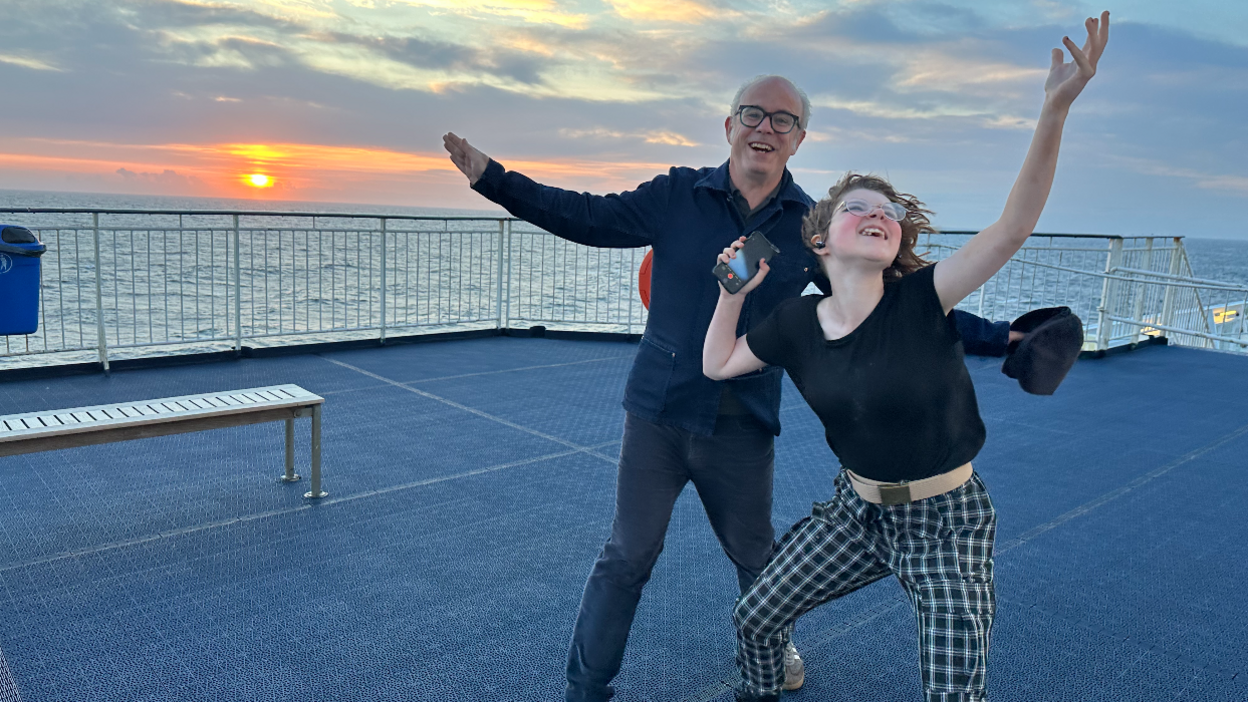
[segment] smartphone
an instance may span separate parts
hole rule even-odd
[[[759,231],[755,231],[747,239],[742,248],[737,251],[737,256],[727,264],[720,262],[713,268],[713,273],[729,293],[736,294],[758,271],[759,259],[765,259],[770,263],[774,256],[781,252]]]

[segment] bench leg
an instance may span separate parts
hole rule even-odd
[[[294,418],[285,420],[285,472],[281,479],[284,482],[295,482],[300,480],[302,477],[294,472]]]
[[[320,404],[312,406],[311,453],[311,460],[312,464],[310,482],[311,490],[304,495],[305,498],[321,498],[327,496],[327,492],[321,490],[321,412],[322,408]]]

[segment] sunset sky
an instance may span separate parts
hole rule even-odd
[[[979,228],[996,219],[1023,156],[1041,103],[1049,52],[1066,33],[1083,42],[1082,18],[1111,9],[1111,40],[1099,74],[1073,108],[1053,196],[1040,231],[1248,238],[1248,226],[1236,216],[1248,206],[1248,6],[1243,0],[1129,0],[1117,6],[1066,0],[827,1],[793,0],[134,0],[4,0],[0,8],[0,189],[250,198],[488,209],[442,152],[440,135],[452,129],[504,164],[554,185],[602,193],[631,188],[674,165],[716,166],[728,157],[722,123],[737,85],[758,73],[785,73],[809,93],[815,109],[807,141],[789,164],[800,185],[817,197],[846,169],[880,172],[929,203],[944,228]]]

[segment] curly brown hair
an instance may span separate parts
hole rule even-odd
[[[877,176],[847,172],[805,216],[802,227],[802,237],[807,247],[813,250],[812,236],[826,237],[832,217],[845,194],[856,189],[866,189],[880,193],[893,202],[903,205],[907,211],[907,215],[900,223],[902,236],[898,254],[892,263],[883,273],[885,281],[895,280],[931,264],[914,251],[920,233],[932,233],[936,232],[927,215],[933,214],[923,203],[911,194],[898,192],[888,181]]]

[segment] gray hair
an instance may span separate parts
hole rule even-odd
[[[734,97],[731,105],[730,116],[735,116],[739,108],[742,97],[747,90],[764,81],[772,79],[777,79],[783,82],[799,96],[802,104],[802,108],[798,123],[798,127],[804,130],[808,127],[811,111],[811,103],[806,93],[789,79],[783,76],[774,75],[761,75],[751,79],[740,86]]]

